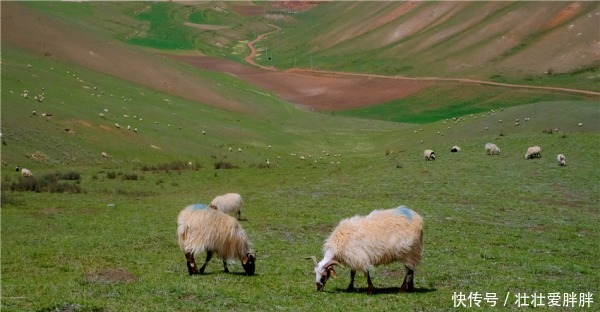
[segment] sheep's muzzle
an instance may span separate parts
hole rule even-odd
[[[317,290],[318,291],[322,291],[324,288],[324,284],[323,284],[316,282]]]

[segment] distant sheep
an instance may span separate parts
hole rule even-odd
[[[403,205],[394,209],[376,210],[365,216],[356,216],[342,220],[325,242],[323,248],[324,257],[318,264],[315,256],[311,257],[315,264],[316,281],[317,291],[323,290],[328,279],[335,274],[334,265],[348,265],[351,269],[351,278],[348,290],[354,290],[354,278],[357,270],[364,272],[368,283],[368,294],[373,294],[374,288],[370,276],[371,272],[375,266],[401,261],[406,268],[407,273],[400,288],[401,292],[414,290],[414,271],[419,263],[421,258],[423,247],[423,219],[419,214]]]
[[[455,147],[454,145],[451,149],[451,152],[456,153],[456,152],[460,152],[461,150],[461,148],[460,147],[455,145]]]
[[[17,166],[16,169],[17,173],[18,172],[20,171],[22,176],[25,177],[33,177],[33,173],[29,169],[23,168],[21,168]]]
[[[566,159],[564,155],[562,154],[558,154],[557,157],[557,159],[559,166],[566,166]]]
[[[205,205],[201,204],[189,205],[178,214],[178,226],[177,230],[179,246],[184,251],[187,262],[188,273],[191,275],[196,274],[203,274],[208,263],[211,259],[214,252],[222,261],[225,273],[229,273],[227,266],[227,260],[239,259],[247,275],[250,276],[254,274],[255,268],[255,254],[246,233],[238,221],[234,218],[216,210],[210,209]],[[206,250],[206,260],[200,269],[197,268],[194,257],[198,254]]]
[[[491,143],[486,143],[485,145],[485,149],[489,156],[490,155],[500,155],[500,149],[495,144]]]
[[[541,158],[541,148],[538,146],[533,146],[528,148],[525,155],[525,159],[540,158]]]
[[[229,214],[235,215],[238,220],[240,220],[241,214],[241,207],[243,203],[243,200],[240,194],[234,193],[228,193],[223,195],[218,196],[213,199],[209,207],[213,209],[218,210],[224,213]]]
[[[424,157],[426,161],[433,160],[435,160],[435,155],[433,150],[427,149],[424,152]]]

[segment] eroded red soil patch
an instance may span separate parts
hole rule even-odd
[[[169,55],[169,57],[195,66],[203,69],[229,73],[278,95],[283,99],[296,104],[304,108],[314,110],[339,110],[355,108],[387,102],[410,95],[429,86],[430,82],[403,81],[366,76],[346,77],[342,76],[304,73],[296,73],[288,71],[271,71],[217,58],[205,56],[193,56]]]

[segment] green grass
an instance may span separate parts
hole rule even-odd
[[[522,29],[526,34],[517,44],[494,57],[495,50],[504,48],[494,45],[511,30],[503,21],[515,12],[525,15],[543,11],[557,12],[565,7],[559,4],[508,3],[491,7],[489,3],[473,2],[461,6],[460,10],[445,11],[442,4],[433,2],[424,3],[396,18],[367,31],[357,26],[368,27],[400,6],[393,2],[365,2],[349,4],[341,1],[323,3],[308,11],[295,15],[292,21],[281,22],[284,31],[273,34],[259,45],[276,56],[272,60],[257,58],[259,63],[280,68],[290,68],[294,67],[353,72],[375,73],[393,76],[400,75],[415,77],[429,76],[450,77],[467,77],[495,81],[499,75],[504,82],[575,88],[599,92],[598,76],[588,71],[597,72],[599,68],[598,62],[591,60],[581,67],[558,72],[559,65],[556,60],[560,55],[548,59],[546,68],[535,68],[526,64],[505,68],[503,62],[510,62],[512,57],[526,51],[543,51],[546,47],[543,40],[566,25],[547,30],[536,27]],[[598,9],[595,5],[585,5],[568,23],[581,23]],[[550,68],[554,68],[556,75],[543,75]],[[474,20],[474,25],[464,25],[467,20]],[[411,32],[412,27],[422,27],[417,31]],[[433,12],[446,12],[439,15]],[[451,35],[444,36],[447,30]],[[480,16],[487,16],[479,21]],[[420,48],[425,43],[427,48]]]
[[[436,162],[424,162],[416,149],[388,156],[381,153],[358,159],[342,155],[340,165],[320,167],[220,170],[205,168],[195,171],[160,173],[138,172],[139,180],[106,179],[103,172],[92,168],[81,168],[83,194],[10,193],[22,199],[22,203],[2,205],[2,247],[3,311],[41,310],[65,304],[75,304],[102,311],[125,310],[184,310],[199,308],[214,310],[293,310],[319,309],[325,300],[337,311],[368,303],[371,309],[392,309],[451,310],[453,292],[496,292],[502,298],[508,292],[595,292],[600,281],[597,260],[598,190],[596,186],[600,173],[592,159],[599,156],[594,146],[598,134],[570,134],[566,137],[541,134],[536,136],[508,136],[498,140],[504,155],[497,157],[484,156],[482,142],[470,141],[462,143],[463,152],[456,154],[440,150]],[[302,258],[311,255],[320,256],[322,242],[340,219],[380,208],[394,207],[403,203],[422,214],[425,220],[425,254],[416,276],[417,293],[397,295],[393,291],[400,285],[403,274],[399,263],[377,269],[373,275],[375,286],[384,292],[369,298],[365,293],[366,283],[362,275],[357,276],[358,293],[344,293],[349,279],[349,269],[338,269],[339,278],[329,282],[325,292],[316,293],[311,262]],[[178,249],[175,233],[177,212],[189,203],[206,203],[215,195],[228,191],[239,191],[245,199],[242,224],[255,245],[258,255],[256,276],[244,278],[239,262],[232,267],[233,274],[224,274],[218,261],[213,260],[203,276],[188,277],[183,254]],[[544,147],[543,158],[529,161],[522,159],[523,149],[531,139]],[[557,167],[553,155],[564,150],[568,158],[568,167]]]
[[[450,118],[485,112],[495,109],[549,101],[582,101],[587,98],[578,95],[555,93],[544,91],[536,91],[472,85],[468,86],[455,83],[446,83],[433,86],[404,98],[381,104],[339,112],[341,115],[364,118],[368,118],[398,122],[423,124]]]
[[[430,94],[414,94],[410,103],[393,103],[375,108],[372,118],[384,118],[405,111],[407,124],[303,112],[265,92],[228,75],[201,71],[196,73],[219,94],[246,101],[253,113],[236,113],[179,98],[46,57],[40,57],[2,45],[2,108],[1,311],[279,311],[333,310],[422,311],[454,310],[452,296],[456,292],[497,293],[500,306],[508,293],[510,297],[507,309],[519,310],[514,304],[516,293],[597,293],[600,282],[598,234],[600,189],[598,103],[551,93],[505,92],[495,88],[459,89],[453,94],[451,85],[429,89]],[[416,293],[396,294],[404,275],[401,263],[379,267],[371,274],[379,294],[366,296],[366,279],[358,273],[355,293],[344,292],[349,280],[349,268],[339,268],[337,279],[329,281],[324,292],[315,292],[313,267],[307,256],[321,257],[322,242],[342,218],[405,204],[425,217],[425,253],[415,277]],[[232,274],[223,274],[220,262],[213,259],[205,275],[189,277],[176,237],[176,215],[189,203],[208,203],[216,195],[233,191],[243,195],[242,223],[257,251],[257,275],[246,278],[239,262],[230,267]],[[57,173],[78,177],[79,193],[19,192],[7,187],[20,179],[14,165],[30,168],[38,178]],[[533,144],[542,146],[542,159],[524,160],[525,149]],[[485,156],[484,143],[495,142],[503,152],[500,156]],[[20,96],[25,88],[33,95],[46,92],[43,104]],[[437,161],[426,162],[421,154],[426,147],[436,151]],[[139,127],[139,133],[113,129],[115,123]],[[558,167],[554,158],[559,152],[567,156],[567,167]],[[218,161],[232,163],[237,169],[214,169]],[[448,152],[455,143],[463,148],[458,154]],[[118,4],[128,10],[145,4]],[[42,119],[41,112],[53,112],[51,120]],[[172,62],[178,70],[191,71],[189,67]],[[272,164],[268,169],[261,166],[268,157]],[[133,124],[133,114],[145,119]],[[393,110],[382,113],[385,106],[395,106]],[[449,117],[464,117],[456,124]],[[107,109],[105,120],[97,115]],[[192,161],[192,168],[180,166]],[[101,158],[102,150],[111,157]]]

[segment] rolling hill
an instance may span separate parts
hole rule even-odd
[[[125,163],[153,163],[178,159],[188,161],[201,159],[206,167],[223,158],[242,165],[256,165],[267,159],[295,153],[314,154],[324,149],[353,150],[357,138],[365,139],[363,153],[379,152],[394,141],[389,135],[427,123],[470,114],[482,114],[498,107],[518,107],[523,104],[562,101],[573,117],[543,126],[549,128],[571,129],[578,118],[589,126],[574,131],[597,131],[593,121],[599,111],[592,106],[597,96],[539,90],[511,90],[507,88],[442,81],[408,81],[362,76],[345,76],[259,69],[239,63],[249,48],[243,45],[262,32],[273,32],[272,22],[285,27],[259,44],[262,52],[274,41],[279,45],[268,53],[284,53],[288,41],[305,41],[316,63],[318,53],[339,53],[358,38],[381,38],[386,27],[415,14],[421,16],[424,8],[391,2],[373,3],[317,3],[301,13],[291,14],[270,11],[269,6],[223,2],[190,4],[133,2],[129,3],[94,2],[83,3],[34,2],[30,3],[8,2],[2,5],[2,119],[3,147],[2,160],[4,164],[88,164],[121,165]],[[480,10],[532,10],[530,5],[487,4],[445,3],[425,5],[449,10],[444,20],[453,20],[455,14]],[[362,27],[348,26],[341,17],[323,26],[318,36],[307,36],[317,17],[338,11]],[[559,24],[578,18],[594,18],[593,5],[583,3],[577,14]],[[173,31],[181,33],[180,45],[158,44]],[[373,16],[361,20],[356,18],[368,5]],[[456,139],[475,137],[475,133],[460,131]],[[229,153],[230,148],[254,151],[241,154]],[[395,59],[381,59],[377,63],[386,64],[398,64]],[[334,62],[324,68],[349,69]],[[44,102],[36,102],[32,97],[43,92]],[[430,24],[424,24],[421,33],[432,33]],[[574,85],[572,80],[568,85],[585,89],[589,84]],[[379,66],[365,62],[376,74]],[[108,160],[100,157],[101,151],[112,155]],[[477,76],[477,71],[453,73]],[[552,4],[548,10],[555,13],[559,4]],[[576,62],[568,62],[571,69],[582,65]],[[308,111],[324,111],[328,114],[315,114]],[[52,117],[44,118],[41,113],[51,113]],[[293,56],[304,49],[294,48]],[[354,57],[350,50],[343,58]],[[264,54],[256,60],[265,63]],[[270,66],[282,64],[269,61]],[[379,122],[363,118],[385,120]]]
[[[365,306],[374,311],[437,310],[461,309],[455,298],[469,292],[508,301],[503,308],[520,311],[534,295],[565,295],[559,310],[598,308],[592,297],[600,282],[599,252],[600,111],[598,81],[598,2],[396,2],[126,1],[1,1],[1,7],[1,227],[1,311],[303,311],[316,310],[349,311]],[[366,296],[366,279],[359,273],[356,291],[346,291],[351,269],[342,266],[324,291],[315,292],[315,271],[307,256],[319,256],[324,240],[342,219],[404,204],[423,216],[425,250],[415,276],[415,293],[398,293],[406,267],[400,262],[377,267],[372,274],[376,295]],[[244,199],[241,224],[254,245],[257,258],[256,275],[244,277],[238,260],[227,274],[215,258],[203,275],[189,276],[176,233],[178,211],[193,203],[209,203],[216,195],[237,191]],[[524,152],[531,145],[542,146],[542,158],[524,160]],[[489,157],[483,149],[487,142],[497,143],[502,154]],[[255,41],[257,67],[247,63],[251,41]],[[423,150],[434,149],[436,161],[424,161]],[[14,166],[30,168],[34,177],[23,177]],[[565,154],[567,166],[557,165],[556,154]],[[459,145],[463,151],[451,154],[452,145]]]

